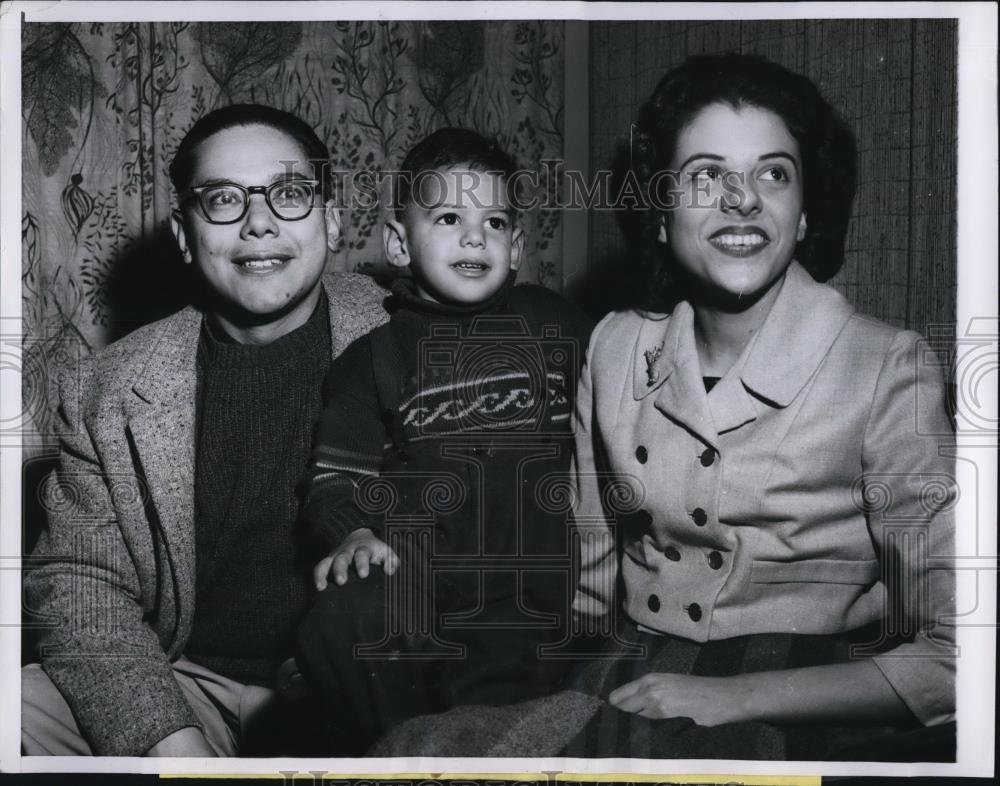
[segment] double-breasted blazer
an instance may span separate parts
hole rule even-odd
[[[947,566],[953,540],[954,468],[947,449],[951,441],[940,369],[922,352],[920,336],[861,315],[834,289],[816,282],[793,261],[768,317],[729,372],[706,394],[695,345],[693,308],[683,301],[669,315],[622,312],[609,315],[594,329],[577,401],[576,440],[577,490],[575,516],[583,540],[582,581],[575,608],[583,615],[610,614],[615,581],[620,572],[624,612],[643,628],[700,642],[758,633],[837,634],[884,620],[889,633],[916,633],[914,640],[873,658],[888,681],[916,716],[926,724],[948,721],[954,710],[954,630],[941,622],[953,606],[953,575]],[[889,612],[895,602],[906,614]]]
[[[40,642],[41,665],[67,701],[84,736],[100,755],[139,755],[168,734],[182,727],[199,725],[171,671],[171,661],[183,654],[195,611],[195,535],[194,530],[196,359],[203,314],[191,307],[142,328],[86,359],[76,373],[65,375],[60,384],[59,423],[61,450],[59,462],[44,491],[49,522],[34,551],[34,568],[25,575],[26,603],[48,625]],[[322,281],[328,298],[333,357],[387,318],[382,305],[385,294],[369,277],[352,274],[325,274]]]

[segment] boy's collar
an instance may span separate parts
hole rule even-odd
[[[420,296],[412,279],[401,277],[394,280],[391,286],[392,295],[387,302],[387,306],[391,311],[403,307],[424,313],[457,317],[470,316],[491,311],[506,303],[510,290],[516,281],[517,271],[511,270],[505,282],[491,297],[486,300],[471,304],[448,304],[431,301]]]

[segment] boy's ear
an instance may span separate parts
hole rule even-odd
[[[326,226],[327,236],[327,243],[328,249],[332,252],[336,251],[339,245],[341,238],[341,214],[339,210],[335,205],[335,200],[331,199],[325,202],[325,208],[324,218]]]
[[[525,238],[523,231],[520,227],[514,229],[511,242],[510,261],[510,269],[515,271],[519,270],[522,260]]]
[[[384,252],[387,262],[394,267],[405,267],[411,263],[407,247],[405,227],[400,222],[390,219],[385,222],[383,229]]]
[[[183,217],[180,210],[172,210],[170,217],[170,225],[171,231],[180,249],[183,259],[186,264],[191,264],[193,260],[186,238],[186,235],[183,223]]]

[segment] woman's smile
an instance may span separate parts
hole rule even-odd
[[[769,244],[770,240],[766,232],[758,226],[748,226],[744,227],[725,227],[715,232],[709,237],[709,241],[712,245],[723,253],[740,258],[754,255],[760,252]]]

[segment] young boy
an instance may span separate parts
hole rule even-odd
[[[512,286],[524,243],[508,195],[516,165],[498,146],[472,131],[452,128],[436,131],[413,148],[403,162],[393,219],[383,229],[387,261],[412,275],[394,283],[389,323],[352,344],[329,370],[310,468],[304,483],[304,515],[310,528],[321,535],[330,553],[314,569],[318,600],[300,629],[300,667],[332,707],[339,755],[360,755],[383,734],[407,717],[443,711],[459,704],[505,704],[551,693],[565,672],[567,661],[545,656],[539,649],[567,638],[571,584],[566,506],[558,504],[566,485],[571,443],[570,424],[577,374],[592,326],[584,315],[554,293],[537,286]]]

